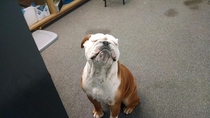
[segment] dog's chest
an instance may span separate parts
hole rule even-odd
[[[106,74],[96,74],[91,77],[88,77],[83,80],[84,88],[87,94],[92,96],[93,99],[95,99],[100,102],[105,102],[105,103],[110,105],[114,103],[114,97],[115,99],[116,92],[120,84],[120,82],[116,75],[114,75],[109,78],[108,79]]]

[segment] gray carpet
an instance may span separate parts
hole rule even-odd
[[[84,50],[80,48],[81,41],[87,34],[100,32],[111,34],[120,39],[119,40],[121,54],[120,61],[129,68],[137,80],[138,92],[141,98],[141,104],[129,115],[124,115],[121,110],[119,118],[206,118],[210,118],[210,5],[204,0],[127,0],[125,5],[122,4],[122,0],[107,0],[107,6],[105,9],[103,0],[92,0],[66,15],[59,20],[44,29],[59,34],[59,39],[48,48],[41,53],[48,69],[52,76],[53,81],[61,98],[65,108],[70,118],[92,118],[92,112],[93,106],[88,100],[80,87],[80,79],[83,68],[86,62],[84,54]],[[109,111],[107,106],[103,106],[105,110],[105,118],[109,118]]]

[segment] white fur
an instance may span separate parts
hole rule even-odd
[[[95,68],[93,66],[91,67],[89,63],[87,63],[84,69],[83,75],[82,78],[83,78],[82,80],[83,86],[85,90],[88,95],[92,96],[93,99],[95,99],[100,102],[106,102],[104,103],[111,105],[115,103],[114,98],[116,94],[116,92],[120,84],[120,82],[118,78],[116,72],[117,74],[117,62],[113,64],[109,71],[111,73],[106,74],[106,73],[107,72],[102,69],[99,71]]]
[[[91,37],[83,45],[85,49],[85,54],[87,61],[87,62],[84,68],[82,78],[83,89],[85,90],[88,95],[92,96],[93,99],[95,99],[100,102],[105,102],[106,104],[113,105],[115,101],[114,100],[116,93],[117,90],[120,84],[120,80],[119,80],[117,75],[118,67],[118,60],[120,55],[118,47],[118,39],[117,39],[110,35],[98,34],[94,34],[96,35],[91,35]],[[103,65],[98,66],[98,65],[94,63],[92,59],[90,59],[94,54],[98,53],[103,41],[107,41],[109,42],[109,46],[111,50],[111,54],[112,54],[116,57],[116,61],[114,61],[111,58]]]
[[[109,45],[112,50],[113,51],[114,51],[117,57],[117,61],[118,60],[120,55],[118,47],[118,39],[114,38],[112,35],[106,34],[106,35],[98,33],[98,34],[91,35],[91,36],[88,41],[86,41],[83,45],[85,49],[85,54],[87,61],[89,61],[91,56],[98,52],[99,51],[98,48],[103,45],[102,44],[101,42],[105,41],[105,39],[107,39],[106,42],[107,41],[111,44]]]

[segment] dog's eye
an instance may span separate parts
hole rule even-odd
[[[112,43],[113,44],[117,46],[118,46],[118,43],[114,41],[111,41]]]
[[[93,42],[96,42],[98,40],[95,39],[93,39],[89,41]]]
[[[114,42],[115,45],[118,46],[118,43]]]

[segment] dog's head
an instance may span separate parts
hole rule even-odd
[[[97,65],[103,66],[104,65],[110,65],[115,62],[118,61],[120,55],[118,47],[118,39],[117,39],[111,35],[107,34],[106,35],[99,33],[98,34],[94,34],[88,35],[84,38],[81,44],[81,48],[85,48],[85,55],[88,62],[92,61],[91,62]]]

